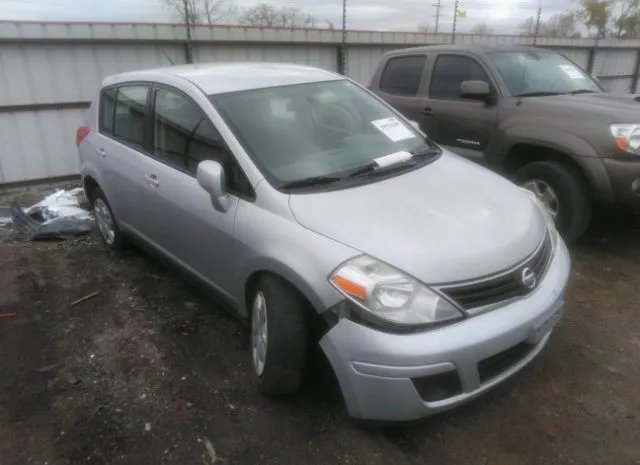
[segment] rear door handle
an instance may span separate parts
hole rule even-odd
[[[159,185],[159,181],[156,175],[154,174],[146,174],[145,177],[146,180],[152,185],[156,187]]]
[[[98,155],[104,158],[105,156],[106,158],[106,150],[104,148],[100,147],[101,148],[97,148],[96,151]]]
[[[421,112],[422,115],[425,116],[429,116],[433,114],[434,112],[432,108],[430,107],[425,107]]]

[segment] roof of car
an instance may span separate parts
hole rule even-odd
[[[343,79],[343,77],[335,73],[317,68],[301,65],[269,63],[199,63],[123,73],[106,79],[103,85],[126,81],[139,80],[153,80],[159,76],[168,74],[181,77],[190,81],[202,89],[208,95],[238,91],[332,80]]]
[[[534,51],[541,52],[545,52],[546,50],[529,46],[515,45],[485,44],[469,44],[461,45],[446,44],[442,45],[429,45],[425,46],[408,48],[400,50],[395,50],[388,53],[390,55],[412,53],[423,53],[437,51],[469,51],[483,54],[499,52],[530,52]]]

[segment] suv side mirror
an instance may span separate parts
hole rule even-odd
[[[224,169],[218,161],[206,160],[198,164],[196,172],[196,178],[199,185],[210,194],[213,206],[220,212],[226,212],[229,207],[229,196],[226,189],[226,185]]]
[[[489,84],[485,81],[463,81],[460,88],[460,93],[461,97],[471,99],[487,101],[491,94],[491,90]]]

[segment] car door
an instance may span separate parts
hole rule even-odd
[[[153,89],[152,162],[148,175],[157,180],[156,194],[151,206],[152,214],[153,240],[163,253],[189,272],[229,297],[233,278],[228,266],[234,259],[234,237],[233,232],[236,213],[239,204],[250,195],[250,186],[220,134],[201,108],[186,95],[177,89],[162,86]],[[225,168],[230,199],[229,209],[223,213],[215,209],[209,194],[199,185],[195,177],[198,164],[204,160],[214,160],[220,162]]]
[[[149,160],[145,153],[149,151],[149,103],[150,85],[143,83],[129,83],[103,89],[100,101],[99,136],[94,144],[99,166],[98,170],[101,174],[100,184],[121,228],[139,235],[147,234],[147,205],[152,199],[156,188],[155,183],[147,178]]]
[[[379,96],[410,120],[417,122],[421,127],[426,133],[425,119],[422,113],[425,103],[422,93],[423,78],[425,73],[427,57],[424,53],[390,57],[381,74],[377,88]]]
[[[495,130],[498,118],[497,89],[485,67],[475,58],[469,55],[453,53],[441,53],[436,56],[430,73],[428,90],[423,111],[429,121],[426,125],[430,134],[438,143],[451,149],[455,152],[479,162],[484,162],[484,154]],[[463,98],[460,93],[462,82],[471,80],[487,82],[492,90],[492,98],[484,101]]]

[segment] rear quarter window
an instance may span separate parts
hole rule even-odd
[[[411,56],[396,57],[389,59],[384,69],[380,82],[380,90],[388,94],[403,96],[414,96],[418,94],[426,62],[426,55],[413,55]]]
[[[111,88],[102,91],[99,104],[99,132],[111,135],[113,134],[114,118],[115,110],[116,92],[117,92],[115,88]]]

